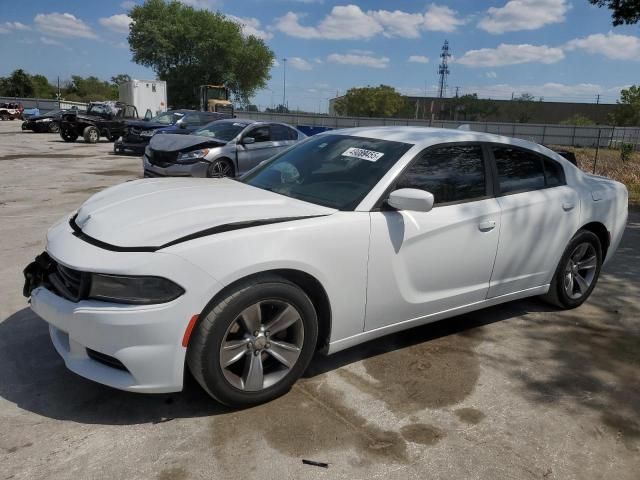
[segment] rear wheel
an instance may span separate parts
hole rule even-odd
[[[575,308],[585,302],[594,289],[598,279],[602,263],[602,250],[600,241],[594,233],[582,229],[572,239],[566,249],[559,263],[551,283],[549,291],[543,298],[550,303],[564,309],[570,309]]]
[[[0,116],[1,120],[5,121],[9,120],[9,115],[5,113],[4,113],[0,114]]]
[[[70,129],[61,129],[60,131],[60,135],[62,139],[66,142],[73,142],[77,141],[78,136],[76,132]]]
[[[94,144],[98,142],[100,137],[100,134],[98,129],[94,126],[88,126],[84,129],[83,133],[83,137],[85,141],[85,142]]]
[[[215,159],[209,166],[207,170],[207,176],[211,178],[215,178],[232,177],[235,175],[233,164],[227,159]]]
[[[318,329],[315,309],[309,297],[297,286],[279,277],[265,277],[240,286],[232,291],[204,313],[191,338],[187,353],[187,363],[194,377],[209,394],[222,403],[234,407],[245,407],[269,401],[286,393],[305,370],[315,350]]]

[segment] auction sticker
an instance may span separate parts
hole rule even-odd
[[[360,148],[351,147],[341,154],[342,156],[346,156],[368,161],[375,162],[381,158],[385,154],[383,153],[369,150]]]

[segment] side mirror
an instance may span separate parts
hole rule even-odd
[[[255,142],[255,138],[253,137],[244,137],[241,143],[245,145],[250,144],[256,143]]]
[[[402,210],[424,212],[428,212],[432,209],[434,202],[434,197],[432,193],[420,189],[404,188],[393,191],[387,200],[387,204],[399,210]]]
[[[149,121],[153,116],[153,114],[149,108],[146,112],[144,118],[145,121]]]
[[[184,129],[186,129],[188,125],[186,122],[180,122],[179,124],[179,128]]]

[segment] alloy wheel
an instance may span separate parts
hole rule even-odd
[[[219,178],[231,176],[233,172],[233,168],[228,162],[224,161],[215,161],[209,168],[209,176],[212,178]]]
[[[596,274],[597,260],[596,250],[592,244],[587,241],[576,246],[568,259],[564,273],[564,287],[566,295],[573,300],[579,299],[587,293],[594,280]]]
[[[285,300],[261,300],[244,309],[229,326],[222,341],[219,355],[221,369],[226,380],[234,387],[241,390],[256,392],[269,388],[283,379],[295,365],[302,351],[304,340],[304,325],[300,314],[294,306]]]

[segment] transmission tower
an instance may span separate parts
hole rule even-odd
[[[449,52],[449,44],[446,39],[443,45],[442,50],[440,55],[441,61],[438,72],[440,77],[439,84],[439,92],[438,97],[441,98],[445,97],[447,88],[447,77],[450,73],[448,65],[448,60],[451,55]]]

